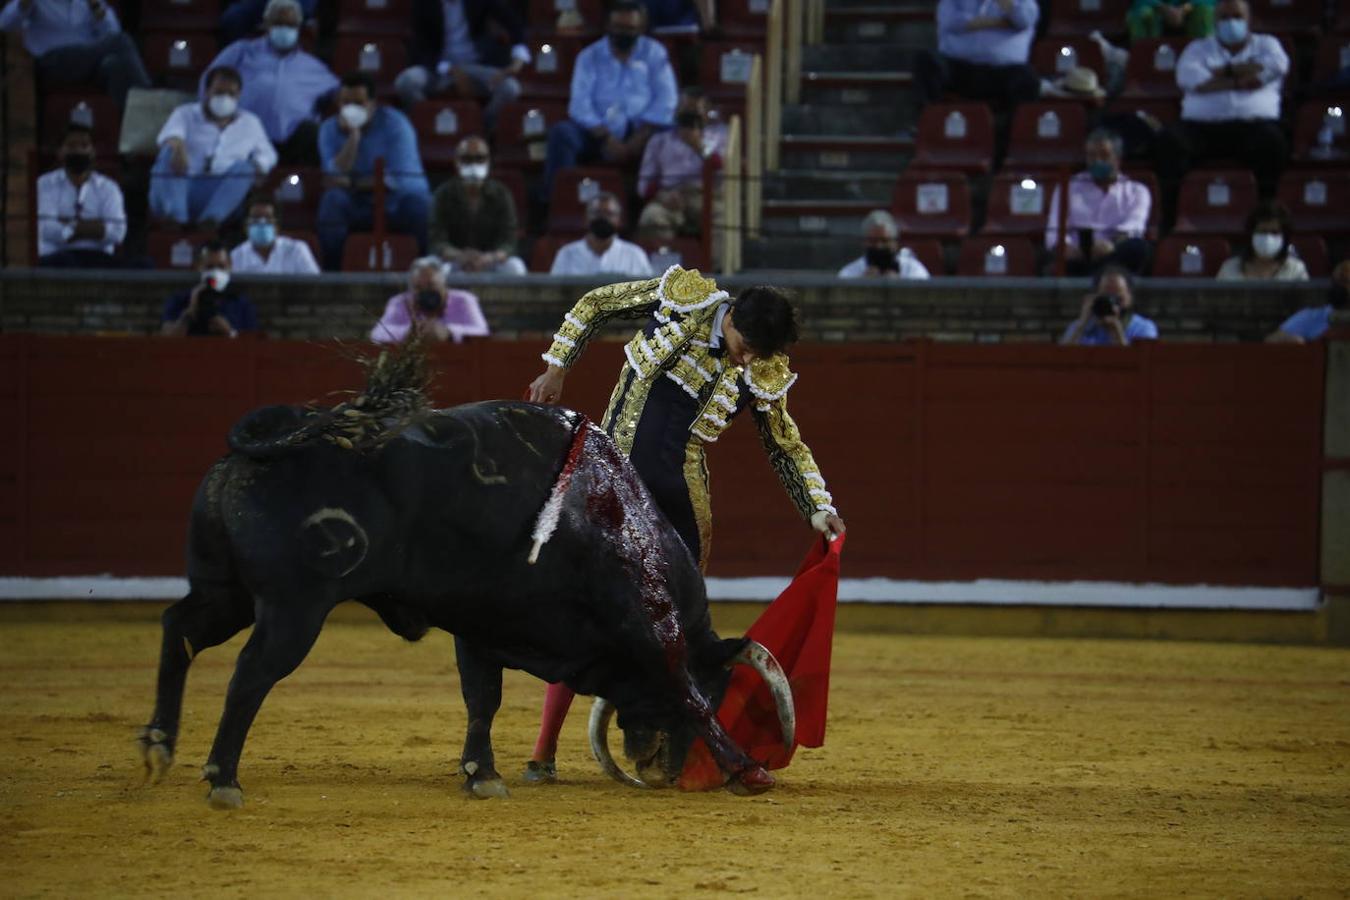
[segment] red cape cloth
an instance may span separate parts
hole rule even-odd
[[[821,539],[814,542],[791,583],[745,634],[771,651],[790,680],[796,715],[796,733],[794,742],[784,746],[777,713],[770,691],[750,666],[736,666],[717,716],[734,742],[753,759],[772,770],[789,765],[797,745],[818,747],[824,744],[831,655],[837,600],[837,589],[844,535],[832,541]],[[693,742],[678,784],[684,790],[705,790],[723,786],[726,778],[713,760],[702,739]]]

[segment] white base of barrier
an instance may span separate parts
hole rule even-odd
[[[845,603],[1014,605],[1178,609],[1231,609],[1273,611],[1313,611],[1320,603],[1320,591],[1315,587],[1287,588],[1147,584],[1090,581],[1046,582],[989,579],[969,582],[923,582],[882,578],[850,579],[840,579],[838,600]],[[0,577],[0,600],[177,600],[187,593],[187,579],[167,577],[121,578],[107,576],[43,578]],[[713,601],[770,601],[788,585],[790,579],[773,577],[730,578],[707,578],[708,596]]]

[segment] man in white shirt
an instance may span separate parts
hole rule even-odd
[[[210,228],[229,218],[242,204],[258,177],[269,171],[277,162],[277,154],[257,116],[238,107],[243,82],[237,70],[220,66],[208,73],[206,94],[202,102],[185,104],[174,110],[158,135],[159,155],[152,171],[149,199],[151,215],[185,225],[193,223]]]
[[[250,202],[246,222],[247,240],[231,251],[231,264],[234,272],[244,274],[299,275],[316,275],[320,271],[309,246],[303,241],[278,234],[275,204],[265,197],[256,197]]]
[[[842,267],[838,273],[838,278],[887,278],[926,279],[930,277],[929,271],[909,249],[899,247],[899,225],[890,213],[882,209],[873,210],[864,220],[862,227],[864,255]]]
[[[1290,61],[1276,36],[1250,33],[1250,13],[1246,0],[1220,0],[1215,9],[1215,35],[1190,42],[1176,64],[1176,80],[1184,95],[1181,120],[1162,133],[1154,148],[1165,200],[1175,199],[1175,190],[1170,190],[1193,165],[1214,157],[1237,158],[1254,171],[1264,195],[1272,195],[1289,150],[1279,121],[1282,88]]]
[[[37,207],[39,227],[39,266],[86,268],[116,267],[118,262],[114,254],[126,234],[126,219],[122,192],[116,182],[94,171],[94,146],[90,130],[73,124],[68,127],[58,154],[62,167],[42,175],[37,182]]]
[[[640,247],[618,237],[617,233],[622,223],[622,208],[617,197],[608,192],[600,192],[587,204],[588,232],[584,238],[565,245],[558,250],[550,271],[551,275],[573,275],[590,276],[603,273],[641,278],[654,276],[654,272],[646,252]]]

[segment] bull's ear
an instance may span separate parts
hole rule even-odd
[[[732,661],[748,643],[748,638],[741,637],[737,638],[717,639],[706,646],[700,656],[699,662],[705,670],[714,671],[724,668],[729,667]]]

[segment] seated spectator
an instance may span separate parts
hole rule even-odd
[[[129,35],[123,33],[116,12],[103,0],[9,0],[0,13],[0,31],[21,31],[24,47],[35,60],[38,75],[45,88],[95,82],[113,98],[119,109],[125,109],[127,92],[133,87],[147,88],[151,82],[135,44]]]
[[[603,273],[641,278],[654,275],[650,261],[645,251],[639,246],[619,238],[617,233],[622,223],[622,208],[618,199],[612,193],[601,191],[587,204],[588,232],[583,238],[564,245],[557,252],[550,271],[551,275],[571,275],[590,276]]]
[[[226,220],[239,208],[259,176],[269,172],[278,159],[257,115],[237,108],[242,82],[238,72],[226,66],[207,72],[207,93],[202,102],[187,103],[175,109],[157,136],[160,152],[152,170],[149,203],[152,215],[184,225],[193,223],[210,228]]]
[[[1330,320],[1333,313],[1346,310],[1350,305],[1350,260],[1344,260],[1334,268],[1325,305],[1301,309],[1283,322],[1276,331],[1271,333],[1266,339],[1269,343],[1304,343],[1324,337],[1330,327]]]
[[[1133,0],[1126,16],[1127,30],[1131,41],[1179,34],[1194,38],[1208,37],[1214,30],[1214,12],[1215,0]]]
[[[1081,276],[1110,265],[1122,266],[1137,276],[1146,272],[1152,250],[1145,237],[1152,201],[1147,186],[1130,178],[1120,171],[1123,144],[1119,135],[1104,129],[1097,129],[1088,136],[1085,147],[1087,170],[1073,176],[1068,183],[1068,226],[1064,233],[1068,275]],[[1060,235],[1060,190],[1058,184],[1052,192],[1047,220],[1046,245],[1054,254]]]
[[[241,107],[257,116],[262,122],[269,140],[276,146],[281,161],[289,164],[318,165],[317,139],[319,106],[330,98],[338,86],[338,80],[324,63],[299,47],[300,28],[303,20],[302,8],[296,0],[269,0],[264,17],[266,35],[241,39],[225,47],[211,64],[209,71],[228,66],[242,74],[243,86],[239,100]],[[205,94],[207,86],[203,75],[200,91]]]
[[[568,118],[553,125],[548,132],[545,171],[538,189],[540,201],[547,203],[555,174],[560,169],[602,159],[617,164],[639,159],[652,133],[671,127],[676,105],[676,81],[664,46],[643,34],[645,19],[644,7],[634,0],[617,0],[610,9],[607,36],[583,49],[576,59],[571,80]]]
[[[344,76],[339,92],[340,113],[325,120],[320,129],[320,154],[327,187],[319,202],[318,229],[324,269],[337,272],[341,267],[343,245],[350,230],[368,230],[373,225],[374,175],[376,159],[384,160],[385,208],[389,230],[414,235],[421,251],[425,253],[430,196],[412,125],[402,112],[377,102],[375,82],[369,73],[359,71]]]
[[[395,88],[405,108],[432,95],[449,95],[464,99],[486,99],[485,124],[491,129],[502,106],[518,98],[522,88],[516,77],[531,60],[521,19],[506,0],[413,0],[414,36],[410,53],[416,63],[397,75]],[[499,33],[504,34],[510,46],[498,38]]]
[[[513,275],[526,275],[525,263],[515,255],[518,223],[513,194],[498,180],[490,177],[490,156],[487,141],[472,135],[460,142],[456,149],[458,176],[442,183],[433,194],[429,238],[431,249],[457,272],[491,272]]]
[[[1296,256],[1290,253],[1290,240],[1292,232],[1292,222],[1288,210],[1279,202],[1267,201],[1258,204],[1246,219],[1245,240],[1240,252],[1223,263],[1216,275],[1217,280],[1308,280],[1309,276],[1305,264]]]
[[[224,43],[231,43],[253,36],[260,24],[266,21],[266,8],[270,5],[269,0],[234,0],[226,5],[220,17],[221,36]],[[316,16],[318,0],[298,0],[305,20]]]
[[[703,123],[703,155],[707,157],[723,154],[729,137],[729,127],[712,105],[701,86],[697,85],[689,85],[680,89],[676,110],[676,116],[687,111],[697,112]]]
[[[1106,268],[1097,278],[1094,292],[1084,298],[1079,318],[1069,325],[1060,340],[1060,345],[1114,345],[1123,346],[1141,340],[1158,340],[1158,329],[1154,322],[1134,312],[1133,279],[1129,272],[1120,268]]]
[[[223,336],[233,338],[240,334],[257,330],[256,311],[246,296],[229,289],[231,277],[231,260],[224,243],[213,240],[199,248],[196,267],[201,273],[201,281],[193,289],[178,291],[169,297],[163,310],[161,333],[167,336]]]
[[[1019,103],[1035,100],[1040,92],[1040,79],[1029,63],[1039,10],[1036,0],[939,0],[937,7],[938,52],[927,50],[920,53],[915,62],[914,79],[922,103],[939,102],[947,91],[966,99],[988,102],[997,109],[1009,109]]]
[[[39,226],[39,266],[82,268],[118,267],[119,263],[115,255],[126,234],[126,218],[122,191],[116,182],[94,170],[95,149],[90,130],[81,126],[69,125],[57,155],[61,166],[37,179],[37,211]]]
[[[648,200],[639,218],[639,230],[642,236],[671,241],[678,233],[697,235],[700,230],[703,208],[703,172],[705,148],[702,117],[696,110],[686,110],[676,115],[676,129],[656,134],[648,143],[643,154],[637,187],[639,195]]]
[[[867,215],[862,224],[864,255],[842,267],[838,273],[838,278],[883,278],[928,279],[931,275],[922,262],[907,248],[902,248],[899,243],[900,229],[890,212],[878,208]]]
[[[466,291],[447,289],[441,261],[435,257],[422,257],[411,265],[408,290],[393,297],[388,301],[383,316],[371,331],[371,340],[377,343],[399,343],[410,338],[461,343],[465,337],[488,336],[489,328],[475,295]]]
[[[1272,195],[1287,156],[1287,143],[1279,122],[1282,84],[1289,69],[1289,60],[1276,36],[1249,33],[1249,9],[1245,0],[1218,0],[1214,36],[1192,40],[1180,55],[1176,68],[1177,85],[1184,91],[1181,120],[1163,131],[1155,145],[1155,158],[1165,197],[1174,197],[1181,178],[1195,163],[1218,157],[1239,159],[1256,174],[1264,196]]]
[[[265,197],[256,197],[249,204],[246,226],[247,239],[231,252],[232,267],[235,272],[243,274],[316,275],[320,271],[309,246],[305,241],[278,234],[278,222],[274,202]]]

